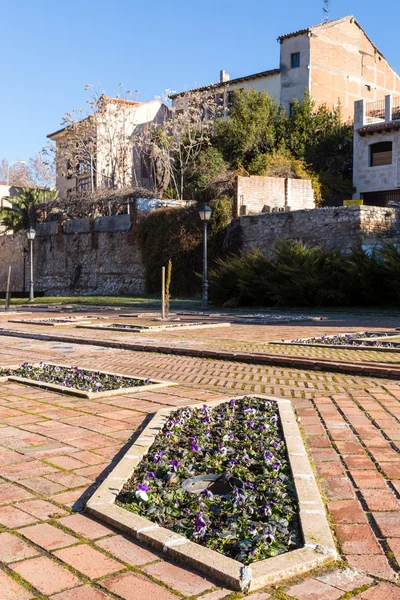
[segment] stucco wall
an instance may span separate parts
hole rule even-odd
[[[321,246],[328,249],[338,249],[345,253],[350,252],[356,245],[360,244],[366,249],[374,246],[385,239],[400,244],[400,209],[392,209],[362,206],[354,207],[339,207],[301,211],[244,216],[240,218],[240,223],[242,236],[243,250],[258,248],[267,256],[272,256],[275,245],[278,239],[297,239],[310,246]]]
[[[96,219],[95,224],[86,219],[67,222],[62,229],[57,223],[48,223],[39,226],[34,244],[34,268],[35,288],[49,295],[94,294],[122,294],[143,292],[145,286],[144,271],[136,238],[136,229],[127,220],[128,214],[115,217]],[[12,265],[12,289],[22,291],[23,273],[23,260],[22,256],[23,246],[27,247],[26,233],[20,233],[0,237],[0,289],[5,290],[8,266]],[[25,277],[28,283],[28,264]]]
[[[353,184],[356,189],[354,197],[359,198],[362,193],[379,191],[392,190],[398,188],[398,183],[400,179],[400,131],[390,130],[392,131],[369,134],[362,136],[355,131],[354,138],[354,153]],[[376,166],[370,167],[370,146],[375,143],[389,141],[393,142],[393,160],[391,165]]]
[[[284,107],[287,113],[289,113],[289,106],[295,98],[302,102],[305,90],[310,88],[310,72],[309,68],[310,58],[310,51],[309,38],[307,34],[303,34],[283,39],[280,48],[281,91],[280,95],[281,103]],[[295,68],[291,68],[291,54],[300,52],[300,67]]]

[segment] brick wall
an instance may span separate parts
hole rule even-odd
[[[247,211],[246,214],[266,212],[265,206],[270,210],[287,207],[291,210],[296,210],[308,208],[314,208],[314,194],[310,180],[292,179],[273,177],[256,176],[244,177],[239,176],[236,178],[235,191],[235,206],[234,204],[235,215],[239,215]]]
[[[340,207],[280,213],[243,216],[240,220],[243,247],[244,251],[254,248],[258,248],[267,256],[272,256],[276,242],[280,239],[297,239],[310,246],[321,246],[328,249],[338,249],[345,253],[349,253],[351,249],[360,244],[366,249],[371,248],[384,240],[400,243],[400,209],[393,209],[363,206]]]
[[[373,101],[383,99],[385,95],[392,92],[396,94],[400,92],[400,78],[354,20],[344,20],[334,25],[328,24],[314,30],[310,38],[310,56],[311,94],[317,105],[326,104],[330,108],[336,107],[340,100],[343,121],[352,121],[354,101],[363,98],[368,101]]]

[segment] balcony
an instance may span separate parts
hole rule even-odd
[[[391,120],[393,121],[400,120],[400,97],[397,97],[392,99],[392,113]]]
[[[364,100],[360,100],[355,103],[354,126],[357,131],[365,127],[375,131],[387,129],[394,125],[399,129],[400,121],[400,96],[394,97],[391,95],[386,95],[384,99],[372,102],[367,102]]]
[[[373,124],[378,123],[385,122],[385,100],[381,100],[379,101],[366,103],[365,108],[365,124]]]

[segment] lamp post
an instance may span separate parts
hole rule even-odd
[[[27,235],[27,237],[29,241],[30,247],[30,271],[29,294],[29,302],[34,302],[34,290],[33,267],[33,242],[35,238],[36,232],[32,227],[28,230]]]
[[[18,160],[16,161],[14,161],[8,164],[7,171],[7,179],[6,184],[7,182],[7,187],[9,187],[9,174],[11,165],[16,164],[26,164],[26,161]]]
[[[25,292],[26,290],[26,263],[27,255],[29,254],[29,250],[28,249],[24,247],[22,252],[23,258],[23,285],[22,292]]]
[[[208,205],[204,204],[199,210],[199,216],[203,223],[203,273],[202,290],[202,294],[201,309],[208,309],[208,289],[207,266],[207,225],[212,213],[212,211]]]

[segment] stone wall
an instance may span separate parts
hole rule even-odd
[[[234,214],[237,216],[245,214],[291,210],[311,209],[315,207],[314,194],[310,180],[300,179],[259,176],[253,176],[247,177],[237,176],[235,183],[235,191]]]
[[[36,238],[34,242],[34,268],[35,288],[49,295],[125,294],[142,293],[145,288],[145,277],[139,249],[136,240],[136,225],[131,223],[129,214],[98,218],[93,221],[82,219],[66,222],[61,226],[54,222],[45,223],[38,226]],[[8,267],[12,266],[12,290],[22,291],[23,277],[23,248],[28,247],[26,233],[0,236],[0,289],[5,291]],[[29,264],[26,264],[26,289],[28,289],[29,273]]]
[[[351,207],[339,207],[279,213],[272,213],[244,216],[240,218],[243,250],[246,251],[252,248],[258,248],[267,256],[272,256],[275,245],[278,239],[297,239],[310,246],[321,246],[327,249],[338,249],[345,253],[349,252],[360,243],[367,251],[384,240],[400,243],[400,209],[393,209],[364,206],[353,206]]]

